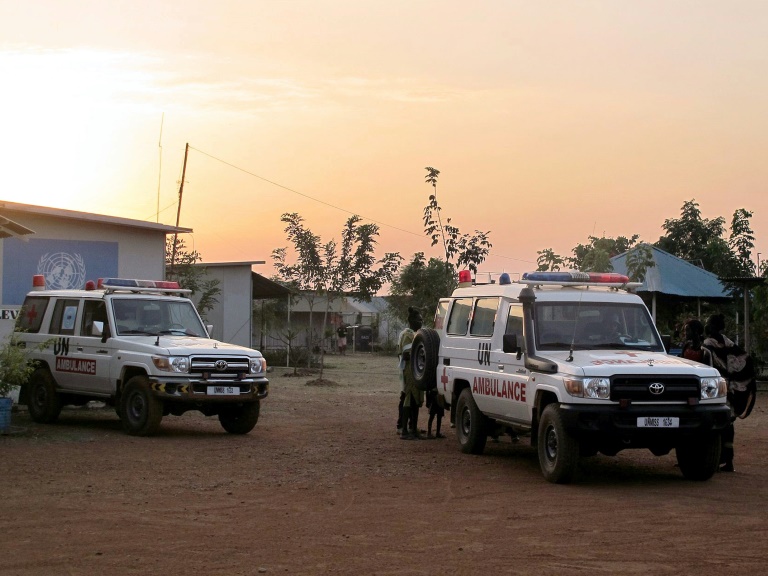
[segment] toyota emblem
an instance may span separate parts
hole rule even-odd
[[[649,386],[649,390],[651,394],[658,395],[662,394],[663,393],[665,388],[663,384],[661,383],[651,383]]]
[[[214,365],[215,369],[218,371],[223,371],[227,369],[228,365],[226,361],[224,360],[217,360]]]

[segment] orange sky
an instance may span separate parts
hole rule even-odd
[[[599,0],[578,2],[388,0],[179,1],[0,0],[0,199],[174,224],[185,142],[191,145],[180,223],[196,232],[187,241],[208,261],[267,260],[257,271],[271,275],[270,251],[286,244],[279,215],[297,211],[325,241],[337,237],[347,216],[356,213],[381,224],[380,250],[400,252],[407,260],[416,250],[439,256],[423,235],[421,215],[431,189],[424,181],[426,165],[441,169],[437,199],[462,232],[491,231],[492,254],[484,270],[517,272],[535,268],[536,251],[549,247],[564,255],[590,235],[639,235],[646,241],[657,241],[664,219],[678,217],[682,203],[695,197],[705,218],[730,217],[738,207],[753,211],[752,226],[767,260],[768,151],[768,2],[752,1]]]

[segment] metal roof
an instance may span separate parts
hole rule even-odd
[[[656,292],[664,294],[688,297],[721,298],[730,298],[731,296],[716,275],[651,245],[645,245],[650,248],[655,266],[648,268],[642,286],[638,288],[636,292]],[[615,273],[627,274],[627,257],[630,251],[611,258]]]
[[[251,272],[252,284],[252,293],[253,299],[264,299],[281,297],[290,294],[290,290],[284,286],[265,277],[253,271]]]
[[[23,239],[21,240],[26,240],[25,235],[34,234],[34,231],[12,220],[0,215],[0,239],[4,238],[15,237]]]
[[[98,223],[153,230],[167,234],[176,233],[188,233],[193,232],[191,228],[180,227],[132,219],[62,209],[17,203],[0,200],[0,211],[7,213],[25,214]]]

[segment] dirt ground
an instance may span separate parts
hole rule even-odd
[[[482,457],[461,454],[447,419],[443,422],[447,439],[404,442],[395,433],[397,394],[395,359],[360,354],[328,357],[324,376],[338,385],[308,387],[309,377],[290,378],[278,367],[271,376],[271,388],[256,429],[245,437],[226,434],[215,419],[193,413],[164,419],[159,436],[139,439],[125,435],[111,409],[67,408],[56,425],[34,425],[24,411],[13,413],[13,433],[0,437],[0,575],[86,575],[417,574],[573,574],[738,575],[768,573],[768,440],[765,391],[749,419],[737,422],[735,474],[720,473],[706,483],[684,481],[672,455],[657,458],[644,451],[627,451],[614,458],[598,456],[583,461],[577,483],[563,486],[546,483],[539,472],[536,454],[527,441],[490,443]]]

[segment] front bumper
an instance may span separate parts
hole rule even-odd
[[[616,440],[626,443],[654,444],[663,439],[673,440],[721,430],[728,426],[731,420],[729,407],[725,404],[709,405],[664,405],[636,404],[623,408],[616,405],[601,406],[587,405],[561,404],[560,408],[564,424],[569,433],[577,438],[602,442],[609,440]],[[679,418],[679,426],[674,428],[647,428],[638,426],[638,419],[647,417],[663,418],[670,417]]]
[[[263,399],[267,397],[269,392],[269,382],[267,378],[257,378],[232,381],[190,380],[167,379],[154,377],[150,377],[150,387],[153,393],[160,398],[182,402],[231,403],[249,402]]]

